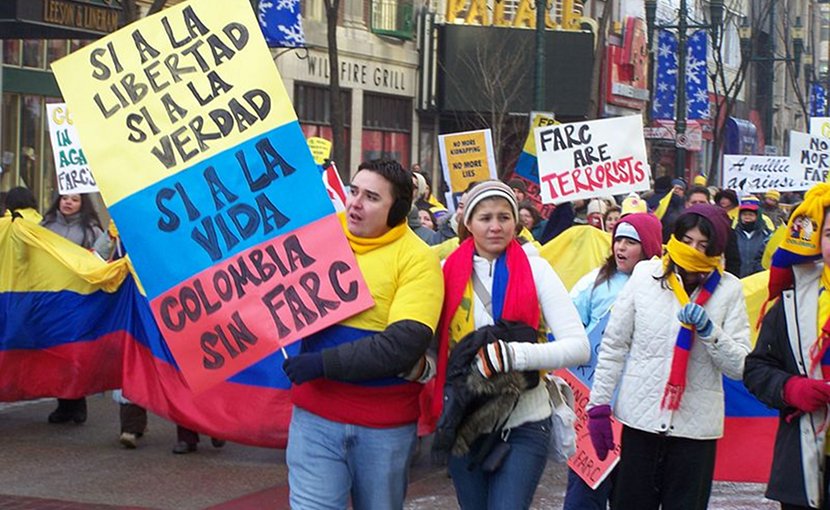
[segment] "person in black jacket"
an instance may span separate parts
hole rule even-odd
[[[830,418],[827,413],[830,402],[830,294],[830,285],[830,185],[822,183],[810,190],[804,202],[793,214],[788,226],[788,236],[773,256],[769,287],[770,300],[782,296],[766,315],[754,350],[745,360],[744,384],[760,401],[779,410],[779,425],[775,443],[773,464],[765,497],[781,502],[782,509],[829,509],[826,440]]]

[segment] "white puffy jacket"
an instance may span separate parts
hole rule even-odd
[[[675,344],[680,325],[677,316],[680,306],[672,290],[663,287],[659,278],[663,271],[661,259],[640,262],[635,268],[631,277],[618,296],[602,341],[589,406],[609,404],[619,383],[619,390],[614,407],[614,416],[625,425],[644,431],[694,439],[716,439],[723,435],[724,402],[722,375],[741,381],[746,356],[750,351],[748,318],[740,280],[725,272],[720,283],[704,307],[714,326],[710,337],[695,336],[688,363],[686,387],[679,409],[674,411],[662,408],[661,403],[671,367]],[[699,292],[695,291],[690,297],[693,301]]]

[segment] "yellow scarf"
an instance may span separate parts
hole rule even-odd
[[[701,273],[709,273],[716,269],[723,271],[722,261],[720,256],[708,256],[694,248],[677,240],[673,234],[666,246],[667,253],[663,258],[664,267],[667,267],[670,260],[688,272]]]
[[[352,251],[356,254],[364,254],[389,244],[403,236],[409,227],[405,220],[381,236],[373,238],[366,238],[353,235],[348,229],[345,213],[343,212],[337,214]]]

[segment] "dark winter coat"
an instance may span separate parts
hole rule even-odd
[[[771,234],[765,227],[763,220],[759,217],[748,230],[739,223],[735,229],[736,240],[741,262],[738,277],[742,278],[764,270],[762,263],[763,254]]]
[[[766,493],[767,498],[793,505],[820,509],[828,490],[823,485],[823,473],[825,461],[825,433],[818,431],[827,418],[826,409],[807,414],[795,415],[797,410],[786,403],[783,397],[783,386],[791,376],[808,376],[810,358],[809,350],[817,335],[817,303],[819,282],[823,263],[794,266],[795,282],[794,288],[784,292],[781,298],[767,313],[754,349],[745,360],[744,383],[749,391],[765,404],[779,410],[779,422],[774,449],[773,463]],[[808,377],[822,379],[820,366],[816,368]],[[788,423],[787,416],[793,416]]]
[[[537,342],[537,331],[522,323],[500,321],[493,325],[480,328],[465,336],[452,351],[448,361],[446,382],[444,388],[444,407],[436,429],[433,451],[441,454],[451,450],[454,455],[460,456],[468,453],[473,442],[481,435],[493,432],[511,413],[522,392],[539,384],[539,371],[501,373],[487,379],[472,367],[475,355],[481,347],[500,339],[508,341]]]

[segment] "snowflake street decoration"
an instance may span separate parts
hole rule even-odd
[[[657,55],[657,80],[652,108],[653,118],[658,119],[675,119],[675,107],[676,101],[678,68],[677,64],[678,52],[678,42],[675,34],[666,30],[661,30],[658,37],[659,45]],[[686,61],[686,79],[687,119],[699,119],[709,116],[708,82],[706,57],[707,51],[707,40],[705,31],[697,31],[688,39]]]
[[[305,46],[305,41],[299,0],[258,0],[258,17],[260,25],[269,47],[282,47],[293,48]]]

